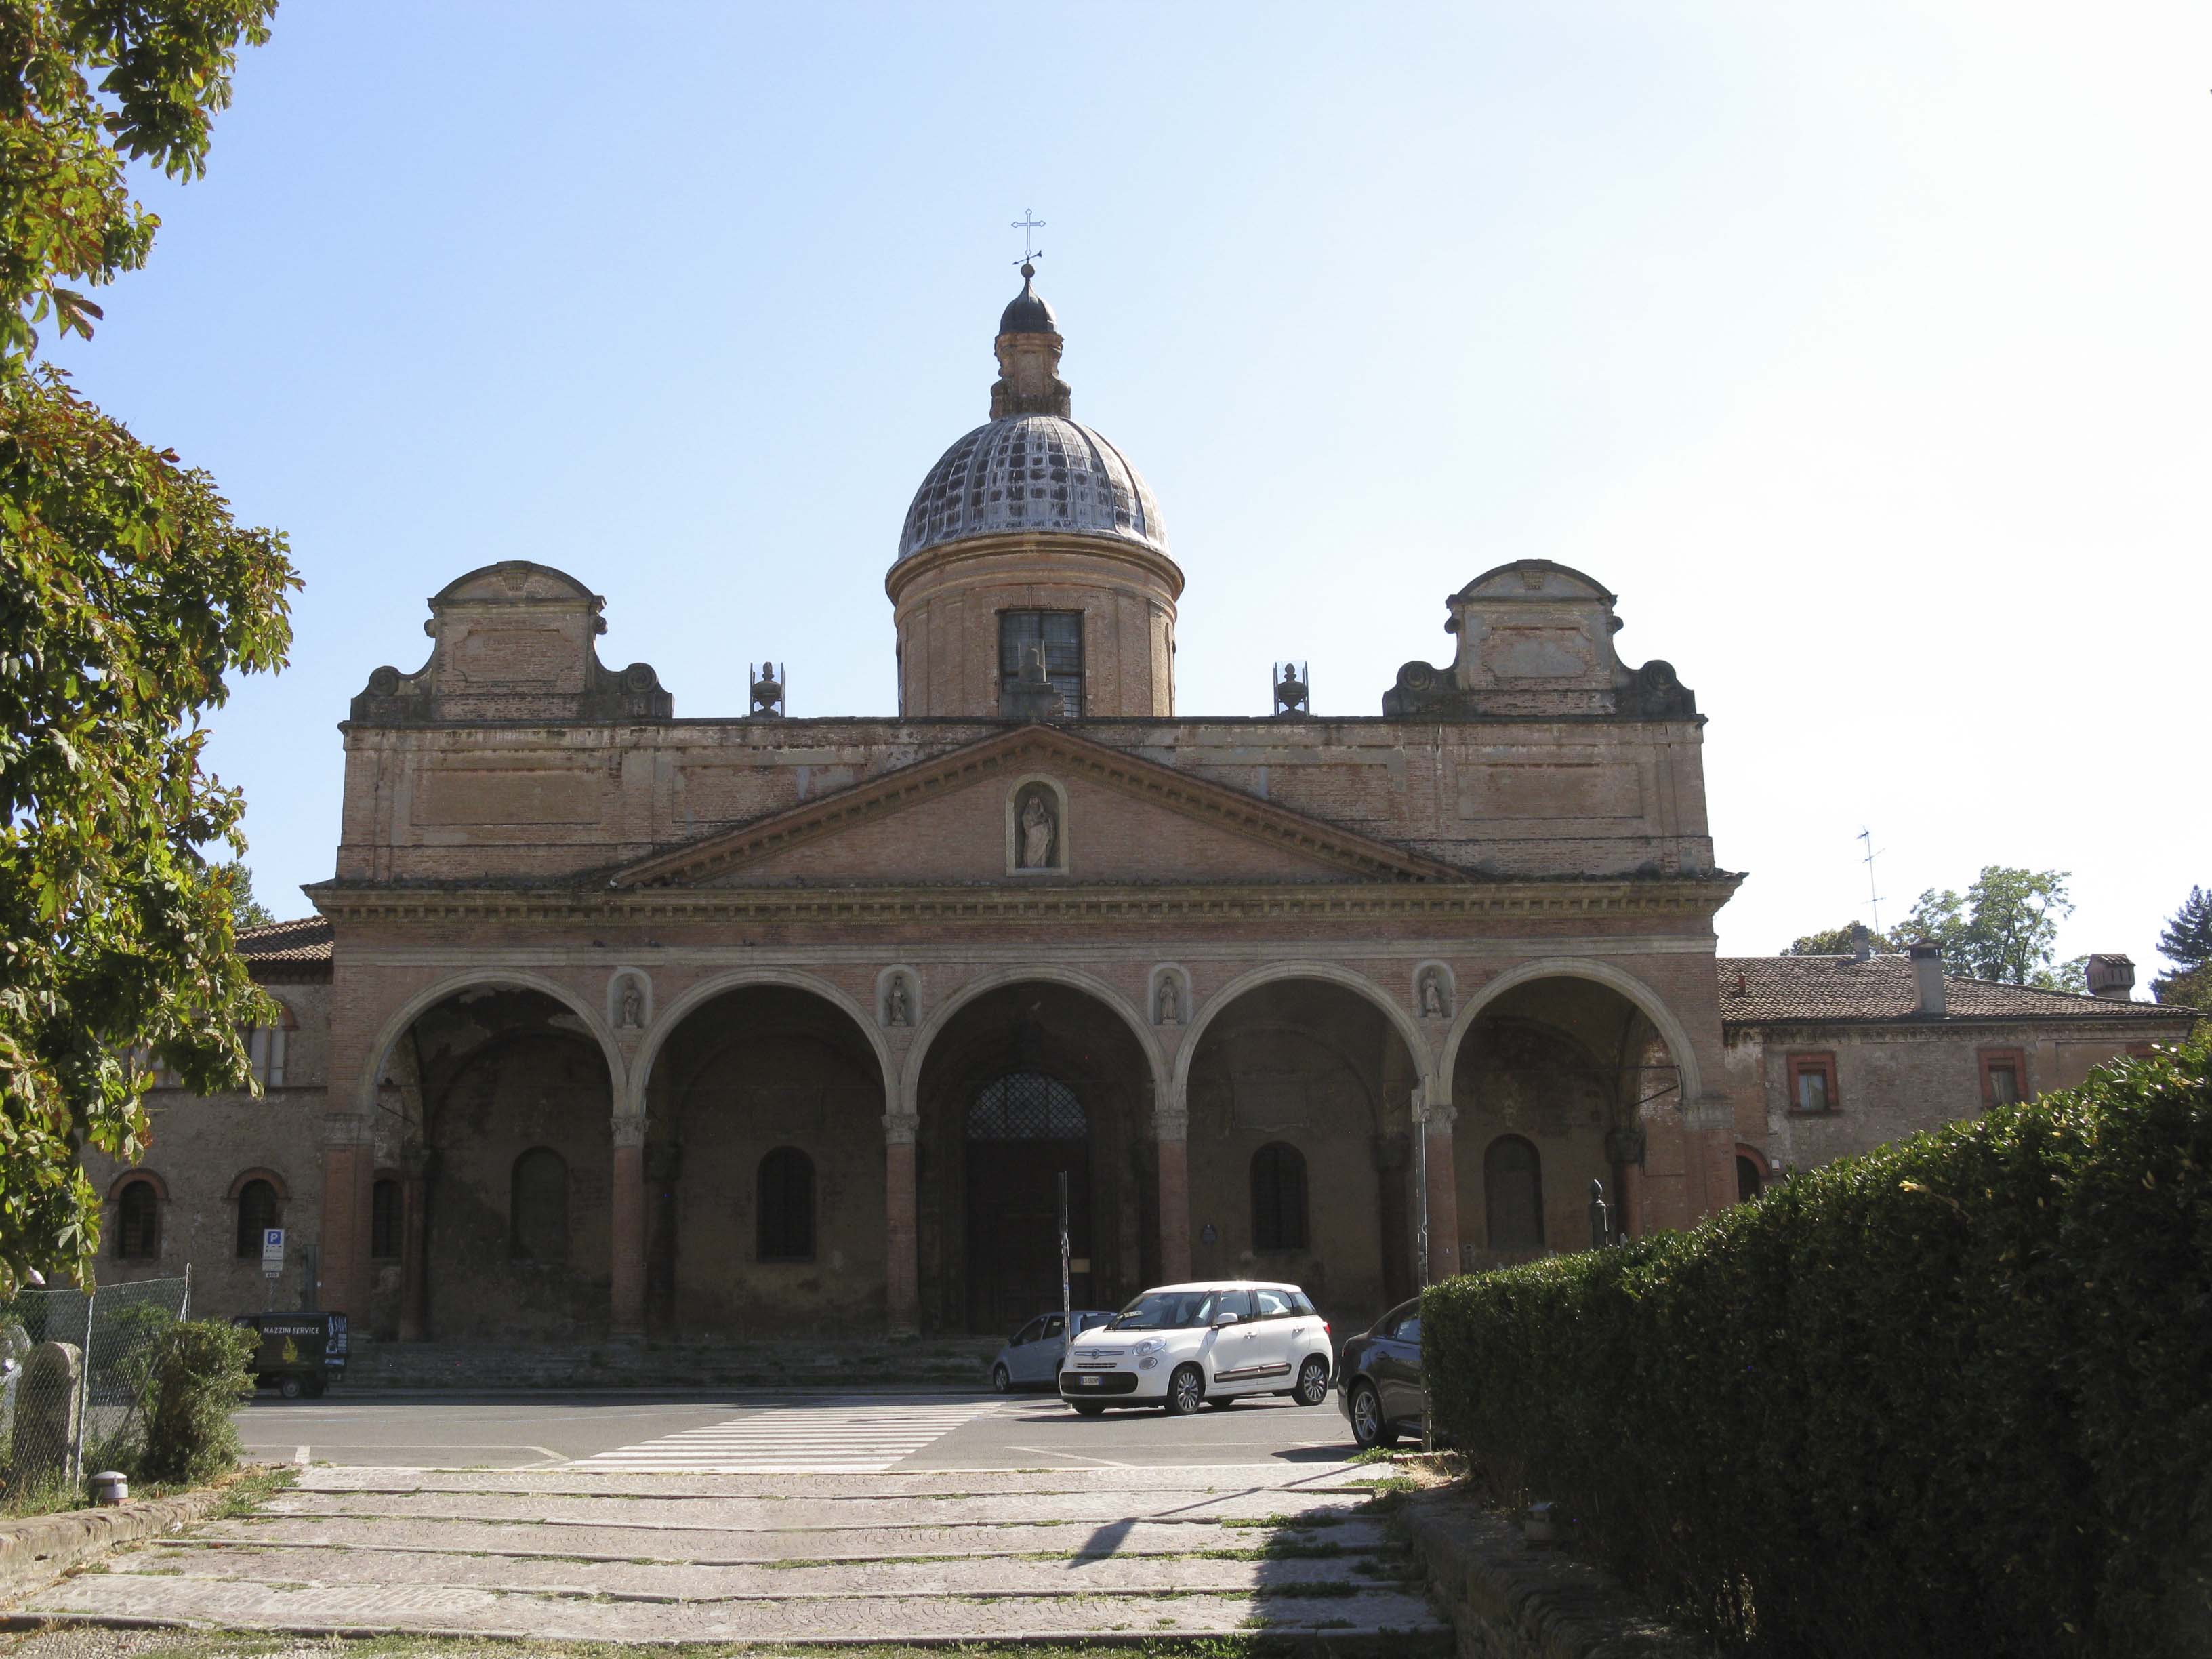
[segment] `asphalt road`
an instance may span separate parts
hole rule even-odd
[[[285,1401],[264,1395],[240,1410],[236,1419],[249,1454],[266,1461],[428,1468],[551,1468],[680,1436],[708,1437],[718,1431],[782,1455],[787,1445],[804,1457],[820,1423],[842,1413],[905,1405],[975,1407],[915,1450],[897,1449],[886,1466],[901,1470],[1130,1467],[1246,1463],[1269,1466],[1341,1459],[1353,1449],[1334,1395],[1314,1408],[1270,1397],[1178,1419],[1154,1411],[1111,1411],[1097,1419],[1080,1419],[1052,1395],[729,1395],[724,1396],[574,1395],[390,1397],[347,1401],[342,1389],[319,1401]]]

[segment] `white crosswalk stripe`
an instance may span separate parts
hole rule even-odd
[[[577,1460],[577,1468],[612,1471],[728,1474],[775,1473],[882,1473],[965,1423],[999,1409],[999,1402],[988,1401],[942,1403],[852,1401],[771,1407],[720,1423]]]

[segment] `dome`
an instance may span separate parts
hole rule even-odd
[[[1152,493],[1128,460],[1106,438],[1063,416],[1026,412],[999,418],[970,432],[953,444],[927,474],[911,503],[901,537],[898,560],[939,544],[993,535],[1025,532],[1094,537],[1125,542],[1167,556],[1168,546]],[[1024,302],[1018,296],[1007,314]]]
[[[1032,267],[1024,266],[1024,288],[1003,311],[1000,325],[1000,333],[1058,333],[1056,319],[1049,304],[1035,291],[1031,279]]]

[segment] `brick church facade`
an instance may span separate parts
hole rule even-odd
[[[1852,1149],[1800,1123],[1806,1043],[1858,1054],[1874,1028],[1917,1030],[1990,1088],[1988,1052],[2021,1053],[2018,1089],[2063,1081],[2046,1028],[2075,1030],[2081,1063],[2182,1030],[2170,1012],[2090,997],[1996,1006],[1972,1030],[1890,996],[1905,961],[1836,962],[1842,1000],[1716,961],[1713,917],[1741,879],[1717,866],[1705,808],[1702,715],[1668,664],[1620,660],[1614,596],[1565,566],[1524,560],[1480,574],[1446,601],[1450,661],[1406,665],[1375,717],[1314,716],[1291,675],[1272,716],[1185,714],[1175,696],[1176,609],[1184,584],[1148,488],[1120,450],[1072,418],[1055,319],[1026,277],[998,331],[990,420],[948,449],[915,497],[886,584],[898,635],[900,708],[883,717],[791,718],[765,669],[744,714],[679,719],[651,665],[600,663],[601,599],[547,565],[506,562],[462,574],[430,600],[428,661],[375,671],[350,709],[337,874],[309,890],[318,917],[257,932],[245,944],[289,1023],[255,1039],[264,1093],[202,1101],[157,1089],[155,1142],[141,1169],[100,1169],[118,1277],[194,1262],[216,1304],[261,1305],[247,1235],[278,1224],[313,1255],[313,1295],[380,1336],[494,1340],[1005,1329],[1059,1297],[1054,1194],[1067,1178],[1079,1306],[1197,1274],[1294,1279],[1345,1322],[1371,1315],[1432,1277],[1587,1243],[1589,1182],[1601,1180],[1630,1232],[1687,1225],[1759,1185],[1782,1157]],[[1851,1103],[1831,1059],[1824,1109]]]

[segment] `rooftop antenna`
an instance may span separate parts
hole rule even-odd
[[[1879,908],[1881,899],[1876,889],[1875,863],[1878,850],[1872,847],[1870,828],[1863,828],[1857,838],[1866,844],[1867,848],[1863,860],[1869,870],[1869,903],[1872,915],[1873,930],[1876,935],[1880,935]]]
[[[1035,219],[1033,209],[1024,208],[1024,220],[1012,222],[1011,228],[1023,229],[1024,233],[1024,252],[1020,261],[1013,262],[1024,266],[1033,264],[1034,259],[1042,256],[1042,249],[1033,246],[1033,233],[1035,229],[1044,228],[1046,222]],[[1033,274],[1025,270],[1024,275]]]

